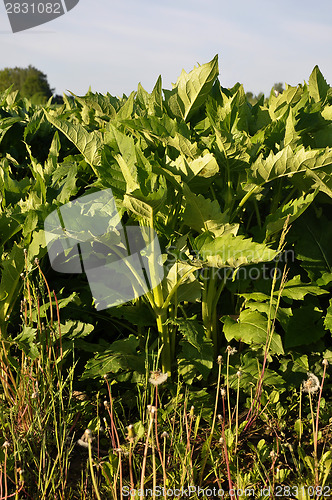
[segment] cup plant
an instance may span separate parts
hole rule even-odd
[[[1,288],[1,328],[5,336],[6,324],[21,285],[19,277],[23,268],[23,247],[28,246],[29,261],[46,254],[42,228],[43,218],[54,209],[79,194],[111,187],[124,220],[151,227],[157,231],[164,255],[165,279],[143,299],[109,312],[125,319],[135,306],[144,314],[145,306],[154,318],[162,350],[161,369],[170,374],[177,364],[183,374],[198,371],[205,377],[224,341],[219,319],[223,314],[238,315],[238,330],[249,313],[260,322],[265,321],[263,313],[247,308],[248,297],[239,297],[238,292],[256,292],[255,301],[262,306],[262,288],[267,292],[272,280],[263,276],[264,264],[278,258],[277,241],[287,216],[291,225],[301,216],[302,226],[313,212],[321,221],[320,210],[331,198],[330,177],[332,159],[330,143],[331,90],[316,66],[307,85],[289,86],[278,97],[272,92],[268,99],[261,99],[253,106],[248,103],[242,86],[238,83],[231,89],[224,89],[218,79],[218,57],[188,73],[183,70],[172,90],[162,90],[160,77],[150,95],[139,85],[137,91],[122,99],[90,93],[59,106],[34,107],[15,93],[7,91],[2,95],[2,205],[3,251],[7,249]],[[291,289],[307,288],[310,295],[326,292],[314,286],[313,276],[301,286],[301,277],[306,270],[304,262],[293,287],[288,287],[287,298],[292,299]],[[303,245],[301,238],[295,237],[295,253],[301,262],[301,256],[296,250]],[[182,346],[181,357],[175,357],[179,338]],[[196,369],[190,368],[190,358],[196,358]],[[330,268],[327,260],[325,270],[329,276]],[[198,358],[206,357],[200,368]],[[256,275],[255,279],[242,278]]]
[[[35,105],[10,89],[0,95],[0,230],[1,269],[0,292],[1,376],[5,397],[10,400],[9,384],[15,381],[13,350],[28,342],[31,355],[34,343],[42,331],[40,321],[49,321],[50,329],[60,328],[62,357],[78,358],[80,380],[90,382],[111,373],[114,383],[142,383],[155,351],[160,353],[160,363],[154,369],[188,385],[196,384],[201,390],[217,378],[216,360],[228,345],[236,345],[241,366],[240,374],[229,357],[222,373],[227,377],[226,397],[228,420],[232,420],[229,391],[245,391],[250,399],[245,430],[249,430],[261,410],[263,386],[284,387],[291,377],[290,359],[298,376],[308,370],[308,353],[330,359],[332,302],[329,297],[332,281],[331,211],[332,185],[332,91],[317,66],[313,69],[308,82],[294,87],[287,84],[283,92],[260,98],[254,105],[249,103],[242,85],[225,88],[219,80],[218,56],[210,61],[181,74],[171,90],[163,89],[160,76],[150,94],[139,84],[137,90],[122,98],[90,92],[83,96],[64,97],[64,104]],[[96,312],[85,274],[63,274],[53,271],[48,258],[43,223],[50,213],[75,198],[111,187],[124,226],[138,225],[156,231],[162,252],[164,276],[146,295],[107,310]],[[38,304],[38,297],[31,297],[30,276],[37,271],[46,289],[47,302]],[[317,480],[317,430],[316,426],[314,474]],[[149,275],[155,277],[155,262],[151,257]],[[40,309],[36,314],[29,305],[33,299]],[[24,319],[24,330],[19,332],[20,314]]]

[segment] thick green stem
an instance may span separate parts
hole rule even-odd
[[[163,304],[163,309],[167,309],[173,297],[176,293],[180,285],[186,280],[189,275],[197,271],[197,269],[198,268],[194,267],[182,275],[181,277],[174,286],[165,300]]]
[[[246,193],[246,194],[239,203],[237,207],[237,208],[232,215],[230,223],[231,222],[232,222],[242,207],[254,193],[260,189],[260,187],[259,185],[255,185],[251,190]]]
[[[219,351],[218,332],[217,309],[219,299],[226,283],[228,277],[232,271],[232,269],[227,269],[225,276],[220,284],[218,284],[219,279],[217,274],[215,276],[215,269],[209,269],[209,274],[203,288],[202,301],[202,318],[206,331],[207,338],[212,340],[214,347],[214,354],[217,355]]]
[[[217,323],[216,305],[214,305],[214,299],[216,292],[217,277],[213,276],[214,269],[210,269],[208,278],[206,282],[203,290],[202,307],[202,317],[203,323],[206,329],[207,338],[212,340],[214,348],[214,354],[218,353]]]
[[[157,330],[163,346],[161,355],[162,371],[171,375],[172,352],[170,338],[167,325],[165,324],[167,319],[167,308],[165,307],[163,291],[161,282],[159,283],[157,268],[157,264],[155,260],[156,250],[156,244],[153,231],[153,217],[151,217],[150,224],[151,231],[150,236],[152,250],[151,253],[151,257],[149,261],[150,267],[150,273],[152,284],[152,292],[148,298],[153,309],[156,315]]]
[[[162,371],[171,375],[172,352],[170,338],[168,330],[168,326],[165,324],[167,319],[167,309],[163,308],[164,303],[162,287],[160,283],[153,291],[154,298],[154,302],[156,306],[156,318],[158,333],[160,338],[162,342],[163,347],[161,355]]]

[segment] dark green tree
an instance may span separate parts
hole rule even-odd
[[[246,97],[248,102],[253,105],[257,103],[257,102],[263,95],[263,93],[261,91],[258,95],[254,95],[253,92],[249,91],[250,92],[246,92]]]
[[[30,65],[26,68],[21,68],[17,67],[13,68],[6,68],[0,71],[0,93],[13,85],[13,90],[19,90],[22,97],[26,97],[32,99],[34,103],[45,102],[53,95],[54,89],[51,89],[47,80],[47,76],[33,66]]]
[[[275,83],[273,87],[274,91],[278,93],[279,94],[283,92],[284,90],[283,83],[281,82],[277,82],[279,83]]]

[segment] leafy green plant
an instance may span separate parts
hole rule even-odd
[[[136,411],[132,437],[127,436],[129,484],[184,484],[186,480],[216,481],[220,485],[274,487],[280,482],[294,483],[306,471],[314,482],[326,481],[332,459],[322,443],[330,433],[328,407],[321,392],[317,408],[298,391],[309,368],[324,380],[324,392],[330,390],[328,372],[322,373],[321,359],[331,361],[332,259],[331,249],[332,93],[317,65],[307,82],[250,103],[240,83],[228,89],[221,86],[217,55],[212,61],[181,74],[171,90],[163,89],[160,76],[150,94],[139,83],[137,91],[121,98],[89,92],[84,96],[64,97],[64,104],[36,105],[9,89],[0,95],[0,321],[2,397],[6,408],[2,421],[3,442],[13,443],[16,429],[11,416],[14,412],[22,432],[29,428],[38,438],[36,448],[27,437],[23,447],[15,444],[17,455],[43,465],[37,478],[26,480],[24,488],[46,495],[57,490],[74,495],[66,481],[70,451],[64,444],[74,425],[72,410],[66,411],[65,404],[84,414],[90,404],[74,402],[73,393],[83,387],[109,396],[108,455],[98,453],[101,423],[98,410],[83,425],[93,433],[83,434],[87,457],[81,486],[95,495],[119,495],[115,485],[124,484],[125,456],[119,451],[125,440],[125,426],[119,415]],[[47,252],[44,230],[45,217],[74,198],[111,187],[124,227],[138,225],[157,232],[162,253],[164,278],[145,296],[97,313],[85,275],[63,274],[52,271]],[[13,483],[15,492],[23,491],[19,462],[12,459],[7,444],[2,451],[5,496]],[[148,391],[149,371],[169,376],[164,389]],[[46,453],[45,425],[55,429],[54,456]],[[274,429],[246,448],[245,439],[253,437],[258,424]],[[30,395],[37,379],[42,402],[35,417]],[[294,453],[284,444],[286,434],[288,442],[296,436],[300,440]],[[253,469],[245,474],[242,467],[249,461]],[[171,437],[159,437],[160,425]],[[145,472],[139,470],[146,449]],[[112,378],[106,392],[103,376]],[[174,469],[176,463],[182,464],[179,475]],[[147,414],[147,403],[157,409]],[[152,258],[149,273],[155,275]],[[221,355],[224,365],[215,364]],[[45,375],[49,388],[40,380]]]

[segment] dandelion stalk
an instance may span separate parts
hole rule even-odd
[[[157,412],[158,404],[158,386],[166,381],[168,377],[168,373],[163,373],[159,370],[155,370],[157,371],[152,371],[150,376],[149,381],[155,388],[155,407]],[[158,452],[163,472],[163,478],[164,486],[166,489],[166,476],[165,461],[162,455],[158,435],[158,419],[156,413],[155,424],[155,433],[156,445]],[[165,497],[166,500],[166,494]]]
[[[317,452],[318,434],[319,408],[320,404],[320,398],[319,399],[317,409],[316,421],[315,423],[314,414],[312,400],[312,394],[316,392],[320,389],[320,396],[322,392],[322,385],[320,385],[318,377],[312,373],[308,372],[308,376],[307,380],[303,382],[302,386],[304,391],[308,393],[309,397],[309,401],[310,407],[311,417],[313,433],[314,455],[315,484],[318,486],[319,477],[318,476],[318,456]],[[326,363],[324,363],[324,377],[325,379],[326,367]]]
[[[134,490],[134,483],[133,470],[132,457],[135,434],[134,428],[132,424],[131,423],[128,427],[128,431],[129,449],[129,470],[130,480],[131,490]],[[132,495],[131,496],[131,498],[135,498]]]
[[[229,492],[233,492],[233,494],[230,493],[230,496],[231,500],[235,499],[236,500],[238,499],[234,493],[234,491],[231,476],[229,462],[228,450],[227,443],[225,435],[225,391],[222,392],[222,397],[223,413],[224,417],[222,420],[222,435],[224,447],[224,451],[226,464],[227,473],[229,489]]]
[[[299,411],[299,420],[300,424],[299,431],[299,447],[301,447],[302,429],[302,388],[301,386],[300,393]]]
[[[5,457],[4,458],[4,471],[5,489],[5,497],[3,498],[7,499],[8,498],[8,494],[7,475],[7,464],[8,448],[10,445],[8,441],[5,441],[5,443],[3,445]]]
[[[323,367],[324,365],[322,380],[320,387],[320,389],[317,406],[316,421],[314,436],[314,447],[316,451],[315,452],[315,475],[316,487],[319,487],[318,464],[317,450],[318,444],[318,437],[319,421],[319,417],[321,398],[324,383],[328,362],[325,358],[323,361]]]
[[[93,468],[92,447],[91,445],[92,441],[92,433],[90,429],[87,429],[85,432],[88,444],[89,459],[89,463],[91,475],[91,477],[93,484],[95,493],[98,500],[102,500],[101,499],[98,488]]]
[[[237,388],[236,407],[236,429],[235,434],[236,432],[235,443],[235,452],[234,452],[236,455],[238,443],[238,431],[239,413],[239,397],[240,379],[241,373],[239,370],[237,373]]]
[[[149,416],[150,414],[148,429],[147,434],[144,451],[142,467],[141,476],[141,481],[140,488],[143,492],[144,488],[144,483],[146,466],[148,449],[149,441],[151,432],[153,427],[154,419],[154,415],[155,411],[154,408],[149,405],[147,409],[150,409]]]
[[[219,396],[220,387],[221,373],[222,357],[220,354],[217,359],[217,361],[219,366],[218,373],[217,388],[216,395],[214,412],[212,424],[210,434],[208,438],[207,443],[208,450],[210,449],[210,447],[214,431],[217,413],[217,411]],[[208,451],[207,451],[204,458],[200,475],[199,486],[203,485],[202,484],[203,477],[206,464],[208,456]]]
[[[230,399],[229,392],[229,360],[230,356],[231,356],[237,352],[237,350],[229,345],[228,345],[226,350],[227,352],[226,372],[226,385],[227,399],[228,411],[229,425],[231,429],[232,418],[231,413]]]

